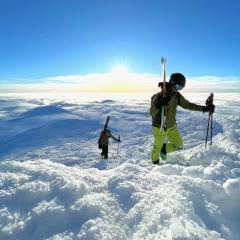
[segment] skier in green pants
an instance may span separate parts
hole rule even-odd
[[[187,100],[178,92],[185,87],[186,80],[184,75],[180,73],[173,73],[170,77],[169,83],[166,83],[167,94],[164,98],[162,92],[156,94],[152,96],[151,100],[151,104],[150,113],[152,117],[152,127],[154,139],[154,143],[151,155],[151,159],[154,164],[159,164],[159,154],[164,162],[167,158],[167,154],[175,151],[183,149],[183,141],[181,136],[176,125],[176,114],[178,104],[183,108],[195,111],[208,112],[214,112],[215,107],[214,105],[206,106],[202,106],[192,103]],[[162,113],[161,112],[165,105],[165,123],[162,122]],[[159,87],[163,88],[163,83],[159,83]],[[164,143],[166,136],[168,140],[168,143]]]

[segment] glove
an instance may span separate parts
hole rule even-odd
[[[207,112],[214,113],[215,107],[215,105],[209,105],[207,106],[203,106],[202,110],[203,108],[203,112]]]

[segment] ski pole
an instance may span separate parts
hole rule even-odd
[[[207,131],[205,145],[205,149],[206,149],[208,138],[209,126],[210,124],[211,132],[211,136],[210,134],[211,140],[211,146],[212,144],[212,134],[213,130],[212,123],[212,118],[213,112],[210,111],[209,114],[208,120]],[[206,106],[214,105],[213,104],[213,98],[214,96],[212,92],[207,99],[206,102]]]
[[[117,155],[118,157],[119,149],[120,138],[120,134],[118,137],[118,142]]]
[[[213,114],[211,112],[211,146],[212,144],[212,134],[213,130],[212,123]]]
[[[205,143],[205,149],[206,149],[208,138],[209,126],[210,118],[211,114],[209,113],[208,123],[207,128],[206,138]]]

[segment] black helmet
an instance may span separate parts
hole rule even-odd
[[[175,73],[171,74],[169,82],[171,85],[175,86],[177,90],[180,90],[184,88],[186,83],[186,79],[184,75],[180,73]]]

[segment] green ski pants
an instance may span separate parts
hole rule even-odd
[[[167,128],[166,131],[163,128],[160,132],[160,129],[156,127],[152,127],[154,138],[154,143],[151,156],[152,161],[154,162],[158,160],[159,160],[159,155],[165,140],[165,136],[166,138],[167,136],[168,142],[166,145],[166,152],[169,153],[179,150],[181,150],[183,147],[183,141],[181,136],[176,126],[175,127]]]

